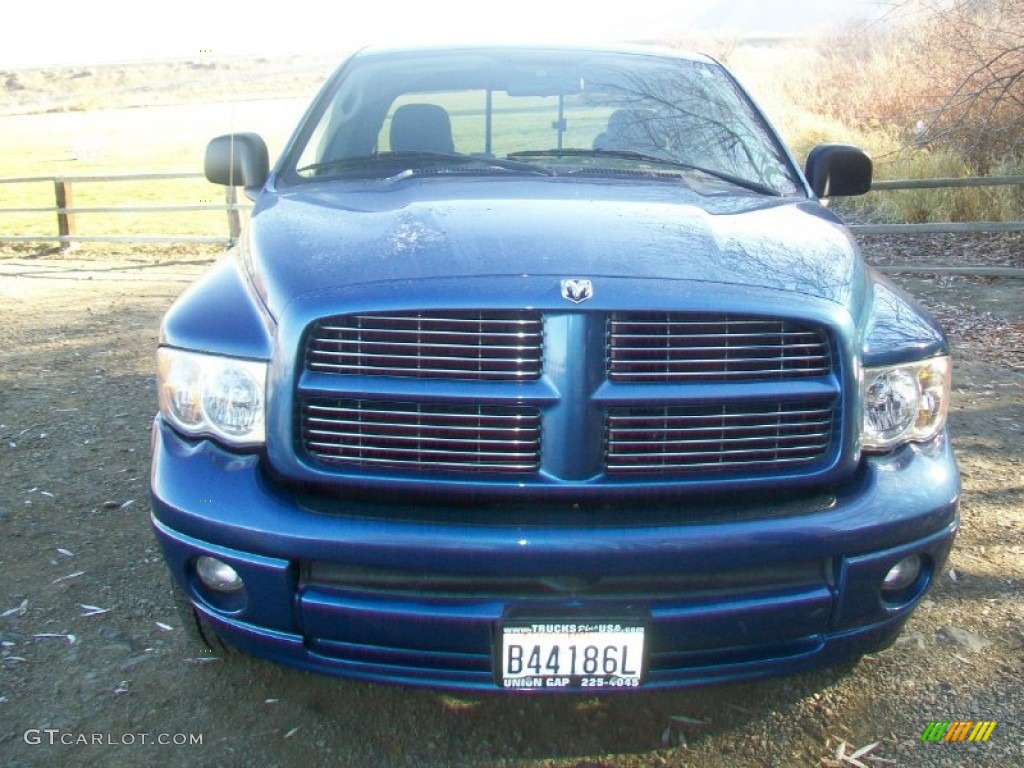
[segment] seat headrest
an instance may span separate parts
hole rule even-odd
[[[454,153],[454,147],[449,116],[444,108],[433,104],[407,104],[399,107],[393,114],[390,130],[390,150],[395,151],[421,151],[445,153]]]

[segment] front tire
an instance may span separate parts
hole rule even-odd
[[[172,598],[178,614],[184,636],[191,649],[196,649],[196,659],[207,659],[228,658],[235,653],[234,649],[222,640],[210,624],[203,618],[178,584],[172,578],[171,583]]]

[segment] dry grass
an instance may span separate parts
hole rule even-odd
[[[914,142],[913,119],[869,117],[870,109],[857,115],[844,100],[863,104],[874,88],[889,92],[897,82],[909,87],[897,72],[902,60],[895,56],[884,57],[872,46],[863,46],[864,61],[852,60],[845,62],[846,78],[837,84],[834,71],[821,68],[821,57],[816,48],[804,46],[766,48],[741,48],[733,52],[730,63],[763,107],[801,163],[814,145],[823,142],[842,142],[860,146],[872,156],[877,180],[980,176],[969,161],[955,150],[941,146],[925,147]],[[859,218],[883,222],[1014,221],[1024,220],[1024,186],[887,191],[842,201],[839,209]],[[987,175],[1024,175],[1024,159],[1007,158],[993,164]]]

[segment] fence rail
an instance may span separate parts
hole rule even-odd
[[[955,234],[989,232],[1024,232],[1024,221],[1007,222],[1003,221],[977,221],[907,224],[852,224],[848,226],[856,234],[939,234],[950,233]],[[898,180],[877,180],[872,182],[871,192],[882,191],[917,189],[963,188],[977,187],[1024,185],[1024,176],[989,176],[985,177],[966,177]]]
[[[877,191],[907,189],[958,188],[968,187],[1020,185],[1024,184],[1024,176],[986,176],[984,177],[962,177],[898,180],[876,180],[872,182],[871,191]]]
[[[56,217],[57,235],[0,235],[0,242],[59,242],[65,248],[75,243],[204,243],[229,245],[239,237],[241,230],[240,212],[249,209],[251,205],[238,203],[237,188],[226,188],[224,204],[79,206],[74,206],[74,185],[101,182],[126,182],[184,180],[197,180],[205,178],[202,174],[179,172],[150,172],[152,173],[0,178],[0,184],[26,184],[53,183],[55,206],[0,208],[0,214],[54,213]],[[112,235],[90,236],[77,234],[76,216],[82,214],[125,214],[132,213],[155,214],[208,212],[223,211],[227,214],[227,236],[161,235]]]
[[[227,188],[224,204],[94,206],[78,207],[74,206],[74,185],[99,182],[146,181],[160,181],[203,178],[201,173],[160,172],[156,173],[0,178],[0,184],[53,183],[55,206],[0,208],[0,214],[52,213],[56,216],[57,235],[0,235],[0,242],[60,242],[64,248],[76,242],[203,243],[233,243],[239,237],[241,230],[240,212],[249,209],[251,205],[238,203],[237,188]],[[77,234],[76,215],[141,213],[149,214],[192,213],[224,210],[227,216],[227,236],[158,235],[88,236]],[[851,224],[850,229],[857,234],[919,234],[997,232],[1024,232],[1024,221],[979,221],[912,224]],[[874,181],[870,191],[1024,185],[1024,176],[992,176],[988,177],[970,177]]]

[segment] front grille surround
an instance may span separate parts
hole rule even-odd
[[[568,496],[575,488],[587,500],[643,487],[665,495],[678,485],[712,492],[733,483],[806,486],[837,478],[854,467],[844,423],[851,405],[842,393],[845,374],[840,331],[823,319],[729,313],[624,311],[542,306],[537,309],[407,310],[325,316],[309,323],[302,335],[292,413],[296,459],[321,484],[340,476],[358,486],[383,489],[424,488],[416,482],[463,489],[474,494]],[[514,360],[503,350],[512,335],[518,340]],[[342,349],[346,363],[336,363]]]

